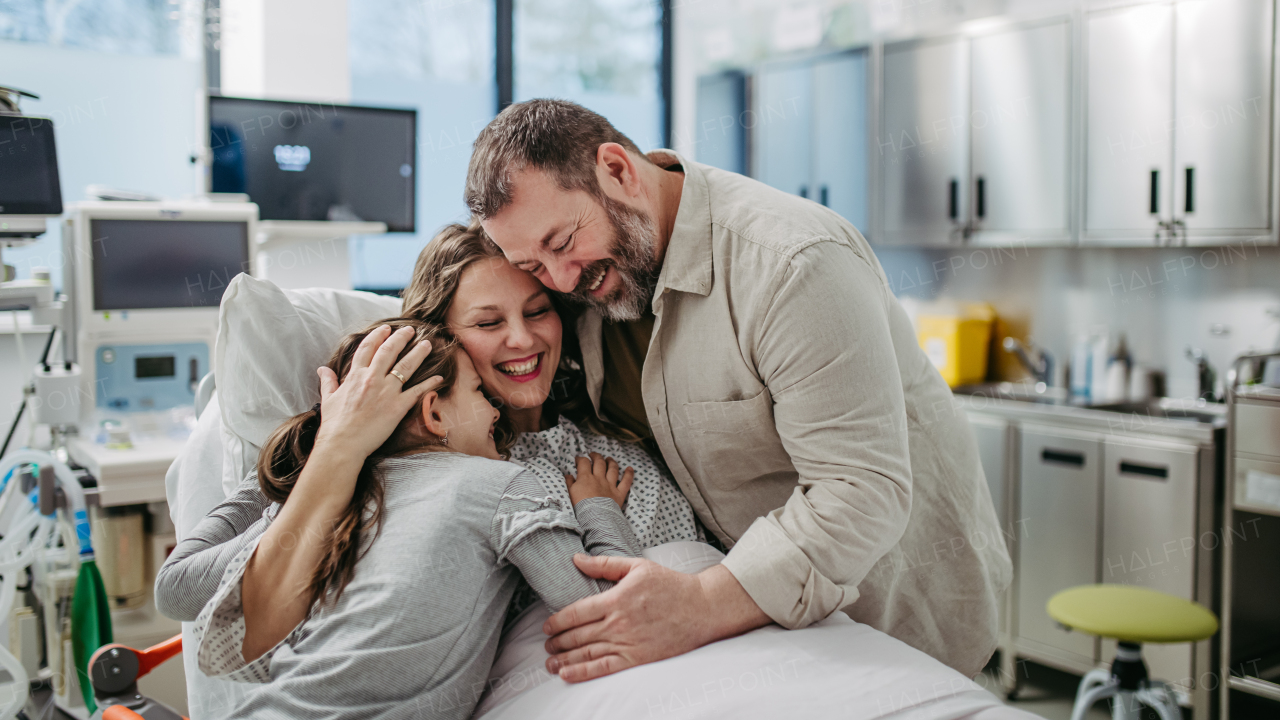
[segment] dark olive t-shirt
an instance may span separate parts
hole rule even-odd
[[[645,440],[651,440],[653,436],[648,419],[641,388],[642,370],[656,318],[649,307],[638,320],[619,322],[603,321],[601,334],[602,340],[603,379],[600,403],[602,414],[616,425],[634,433]]]
[[[655,321],[651,308],[647,304],[642,315],[638,320],[618,322],[602,321],[602,336],[603,381],[600,405],[601,413],[616,425],[634,433],[645,441],[646,447],[653,444],[653,434],[648,420],[642,393],[642,372]],[[684,168],[678,163],[663,168],[672,172],[683,172]]]

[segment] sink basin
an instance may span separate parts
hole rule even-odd
[[[1147,417],[1155,419],[1168,419],[1189,420],[1197,422],[1212,424],[1225,417],[1225,407],[1220,408],[1208,405],[1194,405],[1184,401],[1166,399],[1165,401],[1115,403],[1090,406],[1090,409]]]
[[[996,400],[1005,400],[1046,404],[1058,404],[1066,402],[1067,396],[1064,389],[1049,387],[1039,384],[999,382],[960,386],[953,389],[954,394],[988,398]]]

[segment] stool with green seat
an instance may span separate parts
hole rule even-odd
[[[1213,613],[1199,604],[1154,590],[1132,586],[1101,584],[1074,587],[1058,593],[1047,602],[1047,612],[1054,620],[1070,629],[1118,641],[1116,656],[1110,670],[1099,668],[1086,674],[1079,685],[1071,720],[1082,720],[1090,707],[1099,700],[1113,697],[1113,720],[1139,720],[1142,704],[1150,707],[1164,720],[1181,720],[1181,711],[1173,691],[1166,683],[1149,678],[1141,653],[1141,643],[1178,643],[1199,641],[1215,635],[1219,623]]]

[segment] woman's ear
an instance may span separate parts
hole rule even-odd
[[[433,435],[443,438],[447,432],[440,410],[440,399],[437,392],[433,391],[425,394],[421,401],[421,419],[426,430]]]

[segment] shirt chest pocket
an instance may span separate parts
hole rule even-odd
[[[776,479],[780,476],[794,477],[795,471],[778,435],[774,421],[772,397],[766,386],[755,397],[739,400],[685,403],[683,407],[685,424],[683,429],[674,428],[681,455],[696,473],[699,484],[712,491],[736,488],[747,482],[767,477]]]

